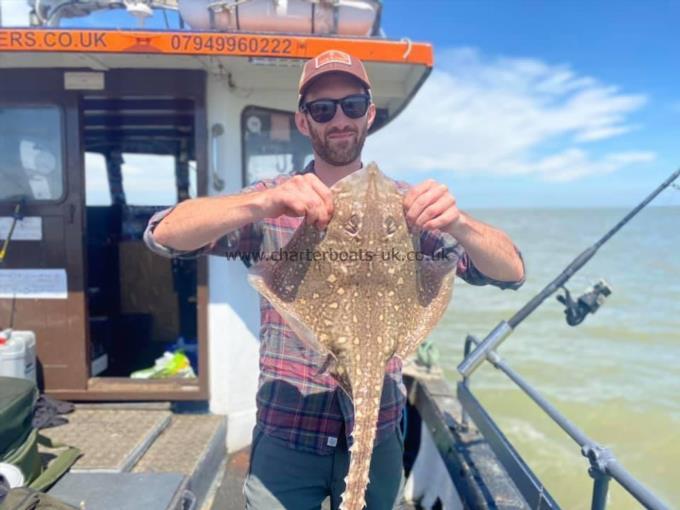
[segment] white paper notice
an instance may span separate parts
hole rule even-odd
[[[12,240],[42,240],[42,217],[25,217],[23,220],[17,221],[14,231],[12,235]],[[0,217],[0,239],[4,241],[7,237],[14,219],[10,217]]]
[[[66,299],[68,294],[67,287],[67,277],[65,269],[6,269],[0,271],[0,298],[35,299]]]

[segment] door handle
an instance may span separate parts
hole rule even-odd
[[[224,134],[224,126],[218,122],[211,127],[211,168],[213,187],[215,190],[220,191],[224,188],[225,182],[220,176],[218,172],[219,161],[218,138]]]

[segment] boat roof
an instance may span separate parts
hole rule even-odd
[[[56,68],[101,71],[116,69],[196,69],[227,77],[231,85],[253,92],[282,93],[295,98],[301,68],[305,61],[328,49],[340,49],[363,60],[372,83],[375,103],[381,113],[374,124],[372,131],[379,129],[399,114],[425,81],[433,66],[433,52],[431,44],[427,43],[369,37],[319,36],[278,33],[235,33],[144,30],[0,28],[0,68]],[[291,111],[296,106],[291,101]]]

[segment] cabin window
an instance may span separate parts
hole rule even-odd
[[[294,121],[294,113],[250,106],[244,109],[241,120],[241,124],[243,151],[243,167],[244,185],[249,185],[256,181],[266,178],[272,178],[285,173],[303,168],[313,157],[311,145],[308,139],[298,131]]]
[[[112,201],[109,189],[109,182],[107,176],[106,160],[102,154],[90,152],[85,152],[85,171],[86,193],[86,206],[110,206]]]
[[[126,197],[127,203],[133,205],[171,205],[177,203],[177,195],[175,173],[175,158],[171,156],[151,154],[123,154],[122,174],[123,186]]]
[[[171,205],[179,200],[179,183],[174,156],[146,154],[123,154],[120,168],[121,180],[121,186],[112,185],[107,167],[107,160],[101,153],[85,152],[86,202],[87,206],[110,206],[113,202],[112,194],[117,190],[122,191],[125,198],[125,202],[134,205]],[[188,178],[187,189],[188,197],[193,198],[197,197],[197,174],[195,161],[188,161]]]
[[[61,111],[56,107],[2,107],[0,111],[0,200],[15,200],[23,196],[30,201],[56,201],[62,198],[64,190]]]

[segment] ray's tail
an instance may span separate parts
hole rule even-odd
[[[379,378],[368,380],[363,380],[353,387],[354,397],[355,422],[352,433],[353,443],[349,450],[350,460],[348,474],[345,478],[346,487],[341,500],[340,510],[363,510],[365,506],[365,492],[369,482],[369,474],[372,452],[376,435],[376,428],[380,406],[380,399],[383,382],[383,374],[379,374]]]

